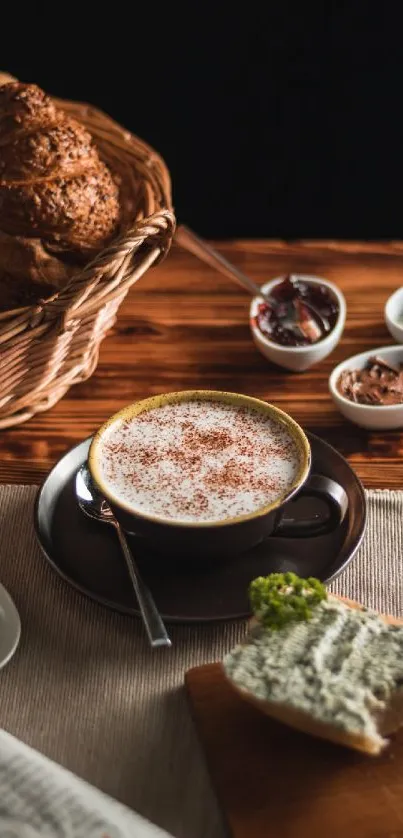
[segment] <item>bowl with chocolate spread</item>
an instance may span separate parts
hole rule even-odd
[[[284,277],[277,277],[261,287],[266,297],[255,297],[252,301],[250,311],[250,325],[254,342],[263,355],[272,362],[287,369],[295,371],[303,371],[324,359],[335,347],[339,341],[344,328],[346,313],[346,303],[343,295],[334,284],[322,278],[302,275],[291,275]]]
[[[403,427],[403,346],[397,345],[374,349],[349,358],[334,369],[329,380],[330,392],[337,407],[345,417],[359,426],[370,429],[395,429]]]

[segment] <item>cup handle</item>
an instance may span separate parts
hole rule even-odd
[[[327,534],[335,529],[342,523],[348,508],[348,497],[343,487],[338,483],[330,478],[317,474],[312,474],[298,494],[298,498],[302,496],[317,497],[326,502],[328,507],[328,517],[324,520],[309,519],[305,520],[296,520],[292,517],[288,517],[286,508],[282,514],[272,535],[284,537],[308,537]]]

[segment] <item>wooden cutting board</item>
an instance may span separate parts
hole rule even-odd
[[[191,669],[186,675],[186,685],[194,719],[206,757],[213,785],[227,820],[232,838],[365,838],[400,838],[403,834],[403,730],[394,738],[390,747],[379,757],[370,757],[306,736],[269,719],[238,696],[227,682],[218,663]]]

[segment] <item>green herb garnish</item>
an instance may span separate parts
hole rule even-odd
[[[304,579],[291,572],[284,573],[274,573],[266,577],[259,577],[251,582],[249,593],[252,610],[259,622],[266,627],[276,630],[280,629],[289,622],[309,620],[312,616],[312,608],[327,598],[327,592],[325,587],[318,579],[311,577]]]

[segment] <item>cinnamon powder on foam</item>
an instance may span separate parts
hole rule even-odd
[[[249,514],[274,501],[292,485],[299,469],[301,458],[296,444],[286,428],[272,418],[252,409],[216,402],[194,400],[187,402],[167,404],[111,426],[105,433],[100,457],[102,477],[114,494],[138,511],[168,519],[192,522],[215,521]]]

